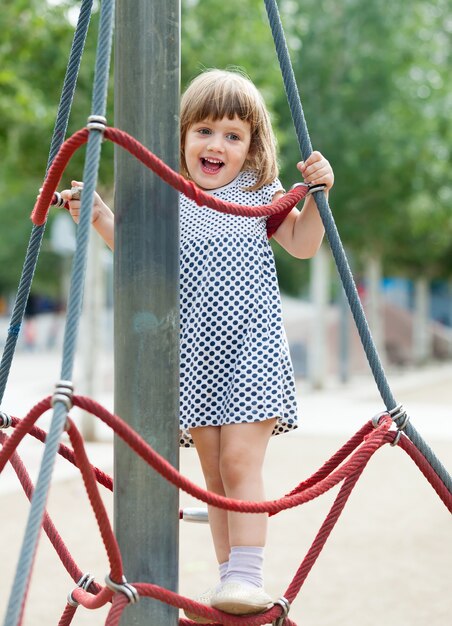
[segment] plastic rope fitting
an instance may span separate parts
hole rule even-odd
[[[55,391],[52,397],[51,402],[52,407],[54,407],[56,402],[62,402],[66,406],[67,412],[71,409],[73,405],[72,399],[74,388],[72,382],[67,380],[60,380],[55,387]]]
[[[285,620],[288,616],[290,608],[290,603],[285,597],[281,597],[273,604],[281,606],[282,612],[280,616],[273,622],[273,626],[283,626]]]
[[[107,125],[107,120],[104,116],[98,115],[92,115],[88,117],[87,129],[91,131],[92,130],[99,130],[102,134],[105,130]]]
[[[0,410],[0,429],[5,429],[9,428],[12,424],[12,417],[8,414],[3,411]]]
[[[92,576],[88,573],[85,573],[80,579],[77,584],[76,588],[81,588],[87,591],[89,587],[94,580],[94,576]],[[67,599],[67,603],[76,609],[79,605],[79,603],[73,598],[72,594],[75,589],[68,593]]]
[[[134,604],[138,602],[140,598],[138,592],[136,588],[129,584],[124,576],[122,576],[122,583],[118,583],[113,581],[109,575],[106,575],[105,582],[108,588],[115,592],[123,593],[127,597],[129,604]]]

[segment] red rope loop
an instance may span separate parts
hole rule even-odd
[[[168,184],[191,199],[200,206],[206,206],[217,211],[230,214],[253,217],[275,216],[279,214],[284,214],[291,210],[299,201],[305,197],[309,189],[308,185],[300,185],[295,187],[274,203],[268,205],[246,206],[235,203],[223,201],[210,194],[205,192],[173,170],[154,154],[134,138],[125,132],[115,128],[107,127],[103,136],[122,147],[139,160]],[[78,131],[63,143],[49,170],[40,195],[36,203],[31,216],[33,223],[38,226],[44,224],[56,190],[65,169],[71,157],[88,140],[88,131],[86,128]]]

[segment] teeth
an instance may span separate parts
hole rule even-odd
[[[215,164],[219,164],[224,163],[220,160],[218,160],[204,157],[204,160],[211,163]]]

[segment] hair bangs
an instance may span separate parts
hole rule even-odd
[[[246,169],[255,170],[258,175],[256,184],[250,190],[257,189],[264,184],[272,181],[278,174],[276,150],[276,141],[272,129],[269,115],[261,95],[249,78],[239,71],[211,69],[204,72],[197,76],[190,84],[181,99],[180,129],[181,133],[181,171],[187,175],[184,151],[185,139],[188,128],[193,125],[208,119],[215,121],[225,118],[232,119],[237,118],[250,124],[251,136],[251,143],[249,153],[244,165]]]

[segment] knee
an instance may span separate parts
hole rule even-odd
[[[204,462],[202,465],[203,472],[206,484],[209,491],[220,494],[224,493],[223,485],[220,470],[219,464],[218,459],[212,459],[211,462]]]
[[[247,479],[249,479],[256,469],[252,460],[246,450],[234,449],[223,450],[220,460],[219,468],[222,481],[227,489],[233,489],[242,484]]]

